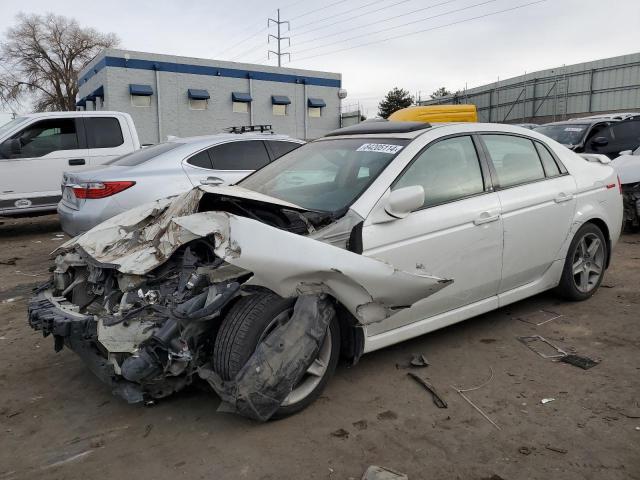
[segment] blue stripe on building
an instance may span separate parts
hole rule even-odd
[[[79,84],[84,83],[105,67],[112,67],[145,70],[211,76],[216,76],[234,78],[249,78],[257,80],[287,83],[295,83],[328,87],[341,88],[341,80],[316,77],[311,77],[280,73],[264,72],[249,70],[226,68],[158,61],[135,59],[126,60],[126,58],[105,56],[92,69],[80,78]]]

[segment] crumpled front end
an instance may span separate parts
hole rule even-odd
[[[349,250],[348,239],[352,238],[359,219],[348,213],[339,219],[328,219],[318,212],[302,212],[294,206],[273,204],[257,199],[228,198],[221,193],[195,189],[171,200],[162,200],[137,208],[113,218],[59,248],[51,281],[37,292],[29,307],[29,322],[32,327],[54,337],[57,351],[65,345],[79,354],[96,374],[129,402],[166,396],[191,383],[199,369],[209,364],[217,332],[229,308],[242,296],[268,290],[286,298],[328,298],[341,305],[356,326],[380,321],[447,286],[451,281],[413,272],[401,271],[386,263]]]

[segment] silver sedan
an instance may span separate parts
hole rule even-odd
[[[287,136],[268,133],[231,133],[187,138],[178,138],[125,155],[105,165],[76,172],[67,172],[63,175],[62,190],[62,199],[58,205],[58,211],[62,228],[68,235],[75,236],[124,211],[147,202],[181,193],[199,185],[211,185],[234,184],[256,170],[305,143]]]

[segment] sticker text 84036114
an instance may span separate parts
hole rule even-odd
[[[394,154],[400,151],[404,147],[400,145],[387,144],[371,143],[365,143],[359,147],[356,151],[361,152],[378,152],[383,153]]]

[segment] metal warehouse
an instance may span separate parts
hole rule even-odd
[[[610,113],[640,109],[640,53],[631,54],[534,72],[459,92],[453,95],[419,103],[427,105],[465,103],[476,104],[480,122],[502,122],[515,123],[524,122],[544,123],[574,117],[586,116],[596,113]]]
[[[276,132],[304,139],[317,138],[340,126],[340,102],[347,94],[341,87],[341,74],[333,73],[230,62],[110,49],[106,49],[79,74],[79,97],[76,107],[87,110],[115,110],[129,113],[133,118],[142,144],[148,144],[166,140],[167,136],[190,136],[216,133],[232,126],[270,124]]]

